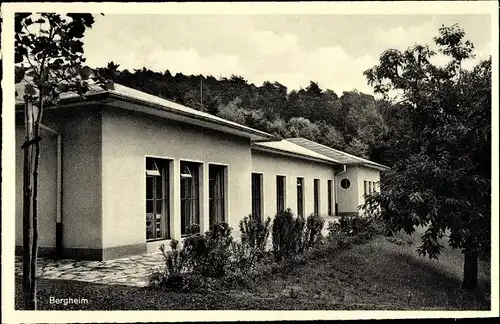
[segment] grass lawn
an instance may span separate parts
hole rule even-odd
[[[379,237],[368,243],[356,246],[348,250],[320,256],[303,264],[295,266],[286,273],[267,278],[261,282],[257,282],[252,290],[202,294],[166,292],[145,288],[93,284],[73,281],[40,279],[38,285],[39,309],[52,309],[113,310],[134,309],[138,310],[223,309],[241,310],[246,309],[266,310],[279,309],[385,310],[424,310],[428,309],[451,310],[486,310],[490,309],[489,292],[489,268],[487,264],[480,263],[479,289],[473,294],[461,289],[462,254],[446,247],[439,261],[417,256],[415,250],[419,240],[419,235],[412,237],[399,233],[396,237],[397,242],[390,242],[386,237]],[[76,297],[87,298],[89,302],[85,305],[61,305],[49,304],[50,295],[59,298]],[[16,278],[16,308],[22,305],[20,278]]]

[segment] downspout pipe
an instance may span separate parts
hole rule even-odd
[[[57,142],[57,161],[56,190],[56,255],[59,259],[62,255],[63,249],[62,233],[63,235],[62,209],[62,134],[59,132],[49,127],[42,124],[40,125],[41,129],[45,130],[52,134],[56,136]]]
[[[346,164],[342,165],[342,170],[339,172],[335,174],[335,215],[338,216],[338,202],[337,191],[338,193],[337,186],[337,176],[338,176],[346,172]]]

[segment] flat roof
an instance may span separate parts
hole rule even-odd
[[[360,164],[369,167],[385,171],[389,170],[390,168],[386,166],[363,158],[352,155],[342,151],[337,150],[327,146],[314,142],[304,138],[287,138],[287,140],[295,144],[336,160],[340,163],[348,165],[351,164]]]
[[[95,96],[107,94],[105,104],[120,102],[128,102],[128,105],[119,105],[119,107],[142,112],[162,117],[224,132],[249,138],[252,140],[277,140],[275,136],[262,131],[221,118],[217,116],[188,107],[153,95],[118,84],[114,84],[114,89],[104,90],[97,86],[91,86],[89,91],[84,95],[90,99]],[[60,95],[60,107],[64,107],[67,102],[71,100],[77,100],[81,97],[76,93],[69,92]],[[23,101],[19,99],[23,96],[19,94],[16,98],[16,105],[22,105]],[[22,84],[16,84],[16,90],[22,94]],[[102,98],[96,100],[101,102]]]

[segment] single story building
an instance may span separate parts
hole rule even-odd
[[[380,177],[379,173],[387,167],[299,138],[280,140],[269,134],[117,84],[113,90],[94,90],[88,93],[85,100],[74,94],[65,94],[58,105],[46,108],[43,121],[39,183],[39,255],[57,255],[68,258],[102,260],[156,251],[158,245],[185,236],[188,225],[195,223],[205,232],[213,222],[225,221],[234,229],[233,234],[238,235],[238,224],[244,216],[271,217],[280,209],[291,208],[295,214],[339,215],[358,212],[358,207],[362,202],[362,194],[376,190]],[[22,101],[17,101],[16,107],[16,252],[20,255],[22,244],[22,197],[24,122]]]

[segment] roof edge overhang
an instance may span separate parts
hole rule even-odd
[[[253,150],[262,152],[271,153],[277,154],[285,156],[293,157],[305,160],[327,164],[332,165],[339,165],[340,163],[324,159],[322,159],[305,155],[297,153],[287,151],[275,148],[265,147],[264,146],[252,145],[251,148]]]
[[[90,93],[86,95],[84,102],[80,96],[72,96],[67,98],[61,99],[57,106],[51,106],[52,109],[67,106],[79,105],[92,103],[93,104],[100,103],[106,105],[110,105],[119,108],[137,111],[194,125],[248,138],[254,141],[274,141],[279,139],[276,136],[242,125],[222,120],[215,120],[208,117],[201,116],[179,110],[162,105],[153,103],[136,98],[109,91]],[[24,104],[21,102],[16,102],[16,110],[21,110]],[[119,104],[119,102],[124,102],[132,105],[126,106]]]
[[[381,165],[374,163],[372,164],[364,162],[361,162],[357,163],[350,163],[345,165],[359,165],[370,168],[376,169],[380,171],[386,171],[390,170],[390,168],[386,166]]]
[[[111,92],[108,98],[113,99],[108,104],[113,103],[113,100],[125,102],[135,105],[131,109],[149,114],[190,124],[223,132],[246,137],[252,140],[263,141],[269,141],[276,140],[276,137],[270,134],[246,126],[220,120],[214,120],[207,117],[196,115],[188,112],[184,112],[176,109],[135,98],[116,93]],[[126,107],[119,106],[119,108],[128,108]]]
[[[334,149],[325,145],[300,137],[297,137],[293,138],[289,138],[285,140],[292,140],[296,139],[303,140],[310,142],[329,150],[336,152],[340,154],[343,154],[357,160],[360,162],[350,163],[344,163],[347,165],[361,165],[372,168],[377,169],[381,171],[386,171],[390,170],[390,167],[381,164],[362,158],[356,156],[339,150]],[[295,141],[292,141],[292,143],[295,143]]]

